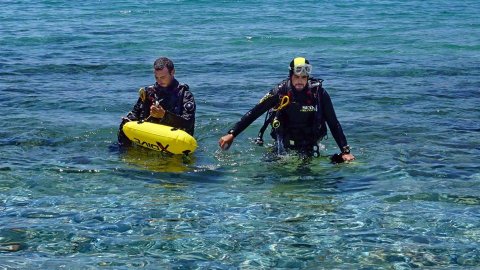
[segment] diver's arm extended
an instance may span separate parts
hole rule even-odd
[[[339,121],[336,116],[334,108],[330,97],[326,91],[324,91],[322,97],[322,107],[324,110],[325,119],[336,142],[341,151],[341,155],[336,155],[343,161],[351,161],[355,159],[354,155],[350,153],[350,148],[348,145],[347,140]]]
[[[340,123],[337,118],[331,99],[329,95],[326,91],[324,91],[321,99],[322,103],[323,112],[324,112],[325,119],[334,138],[341,151],[343,147],[348,145],[347,141]]]
[[[236,137],[242,132],[259,117],[267,111],[275,106],[278,102],[278,95],[271,95],[264,99],[244,115],[239,122],[236,123],[229,133]]]
[[[253,108],[244,115],[239,122],[237,122],[231,130],[225,135],[221,137],[219,141],[219,145],[222,149],[227,150],[230,146],[236,136],[237,136],[242,132],[252,123],[259,117],[267,111],[272,108],[278,103],[279,99],[278,95],[274,94],[270,92]]]

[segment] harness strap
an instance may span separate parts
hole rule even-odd
[[[268,126],[275,116],[276,113],[273,111],[271,111],[266,114],[264,123],[261,128],[259,132],[255,141],[256,144],[262,146],[264,142],[263,139],[263,137],[264,133]]]
[[[261,128],[255,141],[256,144],[261,146],[264,142],[263,139],[263,135],[265,131],[268,126],[274,119],[277,113],[285,107],[290,103],[290,99],[289,95],[283,95],[280,99],[279,105],[275,108],[271,109],[266,115],[264,123]]]

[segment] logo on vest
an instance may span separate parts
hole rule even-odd
[[[301,110],[299,111],[304,112],[315,112],[317,111],[317,107],[315,106],[311,106],[312,105],[308,106],[302,106]]]

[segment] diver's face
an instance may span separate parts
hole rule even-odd
[[[168,87],[172,81],[174,77],[175,69],[173,69],[171,73],[169,72],[167,68],[164,68],[160,70],[155,69],[154,72],[154,74],[157,84],[161,86],[162,87]]]
[[[304,89],[307,84],[308,80],[308,76],[292,74],[291,79],[293,87],[298,91],[300,91]]]

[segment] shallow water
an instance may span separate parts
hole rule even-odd
[[[134,269],[269,269],[274,268],[325,269],[474,269],[480,265],[478,250],[480,206],[479,140],[480,62],[479,4],[475,1],[451,2],[394,1],[329,3],[310,1],[296,3],[276,1],[254,2],[161,1],[156,3],[123,1],[113,3],[46,1],[6,1],[0,16],[0,107],[4,117],[0,125],[0,269]],[[272,87],[287,75],[288,62],[296,55],[304,55],[314,64],[314,75],[323,79],[357,161],[334,166],[327,157],[337,151],[333,138],[323,141],[323,156],[306,164],[293,157],[272,161],[264,157],[267,150],[252,143],[261,125],[262,117],[238,137],[229,152],[218,151],[217,140]],[[175,60],[178,80],[189,84],[198,104],[195,136],[200,146],[189,162],[136,148],[121,153],[115,145],[117,128],[121,117],[132,108],[139,87],[152,83],[151,63],[162,54]]]

